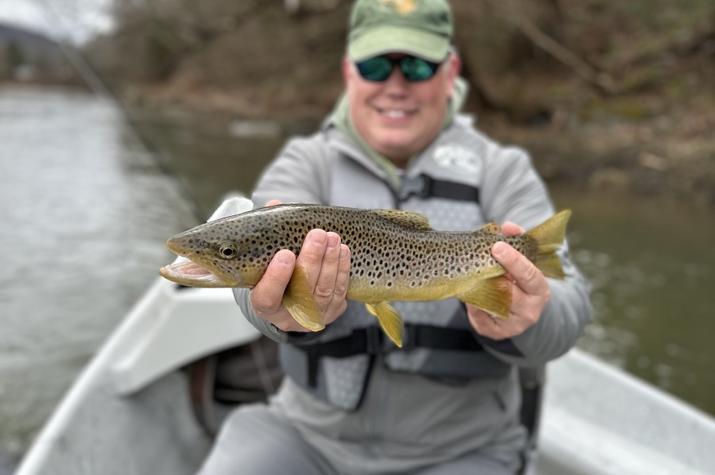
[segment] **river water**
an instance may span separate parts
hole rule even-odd
[[[0,87],[0,247],[3,256],[0,282],[0,467],[4,457],[16,460],[88,359],[157,275],[157,268],[171,257],[161,244],[169,235],[194,224],[194,218],[173,179],[160,172],[152,158],[126,127],[122,116],[112,104],[87,94]]]
[[[238,122],[215,116],[198,117],[179,112],[137,115],[135,125],[155,153],[149,154],[112,102],[81,93],[0,86],[0,241],[3,257],[0,294],[0,474],[4,458],[16,461],[79,371],[171,257],[162,245],[167,236],[196,224],[198,216],[207,216],[224,193],[231,190],[249,192],[263,166],[276,152],[287,135],[309,131],[312,123]],[[593,300],[598,319],[586,331],[580,346],[715,415],[715,346],[710,341],[715,332],[715,320],[710,313],[715,285],[715,224],[710,213],[679,203],[555,187],[554,197],[558,207],[574,209],[569,235],[575,259],[594,284]]]

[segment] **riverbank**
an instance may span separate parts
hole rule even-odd
[[[549,182],[583,187],[590,190],[628,192],[638,196],[669,196],[707,207],[715,205],[715,134],[715,102],[711,93],[701,89],[698,93],[682,93],[676,98],[663,97],[655,93],[645,95],[616,97],[586,104],[576,108],[558,108],[548,121],[531,123],[515,122],[504,113],[492,111],[480,111],[472,106],[465,111],[476,116],[478,127],[499,141],[522,146],[530,152],[542,176]],[[231,120],[293,120],[317,124],[330,110],[333,98],[339,94],[340,85],[330,85],[322,101],[316,102],[314,96],[293,97],[289,108],[278,111],[269,104],[256,102],[256,90],[228,91],[197,88],[187,91],[172,86],[135,88],[128,97],[135,110],[158,110],[168,114],[209,116]]]

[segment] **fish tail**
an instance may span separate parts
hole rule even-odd
[[[565,274],[562,267],[560,259],[556,252],[563,244],[565,237],[566,228],[571,214],[571,210],[563,210],[553,216],[541,224],[526,232],[526,235],[535,240],[537,244],[537,254],[534,259],[534,263],[543,273],[546,277],[559,278],[564,278]]]

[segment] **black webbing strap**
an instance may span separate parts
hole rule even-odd
[[[381,330],[377,325],[364,328],[356,329],[348,336],[325,342],[306,345],[295,345],[295,347],[305,352],[307,357],[308,383],[311,387],[315,387],[317,383],[318,364],[321,357],[343,358],[363,354],[371,355],[382,354],[394,351],[397,347],[386,349],[384,344],[385,338]],[[472,332],[466,330],[425,325],[417,325],[405,324],[405,338],[401,351],[417,348],[426,348],[438,350],[467,351],[483,351],[484,349]]]
[[[413,196],[421,198],[435,197],[463,201],[470,201],[478,203],[480,198],[479,189],[475,187],[461,183],[451,181],[435,179],[425,174],[422,174],[415,177],[405,177],[398,195],[399,201],[404,201]]]
[[[406,339],[402,349],[427,348],[441,350],[468,351],[483,351],[484,348],[471,331],[451,328],[439,327],[427,325],[405,325]]]

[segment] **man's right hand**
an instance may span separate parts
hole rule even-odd
[[[307,235],[297,258],[291,251],[285,249],[278,251],[269,264],[263,276],[249,294],[253,308],[257,315],[283,331],[308,331],[296,322],[282,304],[283,296],[296,266],[302,267],[308,276],[316,303],[322,311],[326,325],[337,319],[347,308],[346,296],[349,282],[350,256],[349,248],[342,243],[339,234],[318,229],[313,229]],[[272,206],[281,203],[275,199],[266,204]]]

